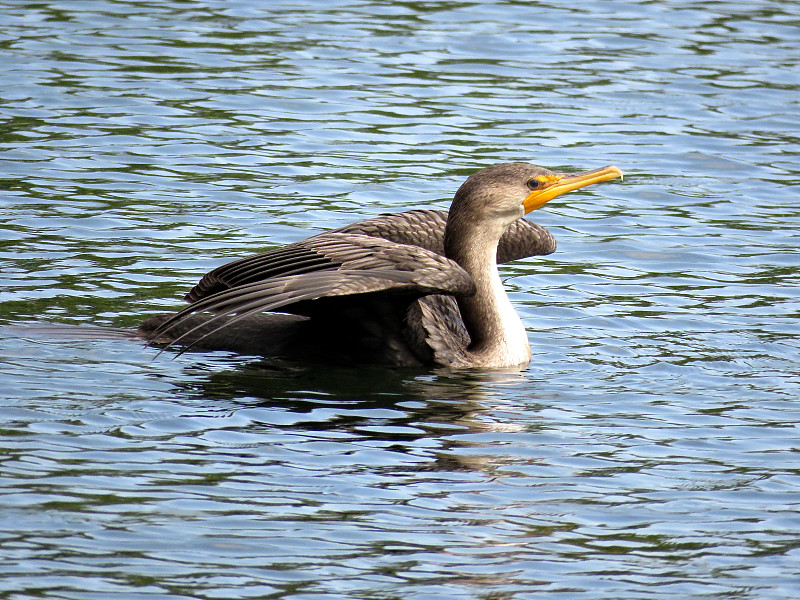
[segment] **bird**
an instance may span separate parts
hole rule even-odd
[[[506,293],[498,271],[497,264],[556,251],[556,240],[548,230],[522,217],[556,197],[587,185],[624,177],[615,165],[578,173],[560,173],[530,163],[504,163],[486,167],[470,175],[457,190],[449,210],[420,209],[378,216],[225,264],[209,272],[184,296],[189,305],[181,311],[153,316],[139,327],[139,335],[163,350],[173,347],[222,350],[311,363],[354,365],[368,363],[401,366],[436,366],[457,369],[525,369],[532,358],[526,329]]]

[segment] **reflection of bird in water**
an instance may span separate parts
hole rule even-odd
[[[192,304],[178,313],[153,317],[140,326],[140,334],[153,342],[265,355],[305,361],[410,365],[436,364],[453,367],[518,367],[527,365],[531,356],[525,328],[506,294],[497,270],[497,263],[555,251],[555,240],[548,231],[520,217],[559,195],[584,186],[623,176],[618,168],[610,166],[578,174],[558,174],[537,165],[510,163],[488,167],[470,176],[457,191],[449,211],[418,210],[374,218],[226,264],[206,274],[185,298]]]

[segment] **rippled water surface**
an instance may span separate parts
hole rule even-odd
[[[800,446],[799,437],[800,19],[795,1],[633,2],[124,1],[0,2],[0,467],[0,598],[359,598],[363,599],[714,598],[800,598]],[[560,198],[532,215],[559,238],[558,253],[505,266],[503,275],[529,332],[534,359],[523,374],[365,369],[315,369],[220,353],[162,354],[114,331],[133,328],[148,314],[180,306],[180,296],[206,271],[228,260],[383,212],[446,204],[461,180],[482,165],[523,160],[571,171],[616,163],[627,177]]]

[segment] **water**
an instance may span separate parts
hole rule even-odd
[[[720,598],[800,598],[798,255],[800,156],[800,19],[794,2],[404,2],[99,1],[54,3],[0,2],[0,191],[0,399],[0,574],[2,598],[493,598]],[[365,369],[313,369],[221,353],[161,354],[110,330],[135,327],[144,315],[173,308],[201,274],[227,260],[384,212],[445,205],[462,178],[482,165],[520,160],[572,171],[616,163],[627,178],[570,194],[531,215],[559,238],[557,254],[507,266],[502,273],[529,331],[534,360],[521,374]]]

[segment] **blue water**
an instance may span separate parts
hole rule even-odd
[[[800,18],[794,2],[436,2],[99,1],[54,3],[0,2],[0,598],[54,598],[529,599],[800,598],[800,325],[800,135]],[[558,237],[558,253],[507,265],[501,273],[530,334],[533,363],[520,374],[366,368],[325,370],[221,353],[158,353],[113,331],[133,328],[147,315],[180,307],[180,298],[204,272],[229,260],[384,212],[446,206],[460,182],[481,166],[523,160],[566,171],[616,164],[627,176],[559,198],[530,216]]]

